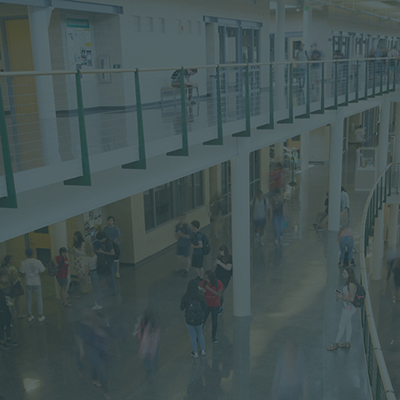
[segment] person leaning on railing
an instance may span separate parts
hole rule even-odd
[[[340,348],[350,349],[350,342],[352,331],[352,324],[351,320],[353,315],[357,310],[357,309],[353,304],[355,297],[356,288],[358,283],[353,269],[347,266],[343,271],[342,275],[345,281],[342,291],[336,289],[336,299],[343,299],[343,306],[341,318],[339,323],[339,327],[337,335],[335,341],[331,346],[326,349],[331,352]],[[346,341],[340,345],[338,344],[344,333],[346,333]]]

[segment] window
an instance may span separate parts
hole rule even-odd
[[[185,33],[190,34],[192,33],[192,25],[190,20],[187,20],[187,32]]]
[[[140,32],[141,30],[141,20],[140,16],[133,16],[133,28],[134,32]]]
[[[146,21],[145,19],[146,24],[145,29],[147,33],[153,33],[154,29],[153,24],[153,18],[151,17],[146,17]]]
[[[165,33],[166,29],[165,24],[165,18],[159,18],[159,29],[160,33]]]
[[[256,195],[257,193],[260,189],[260,151],[258,150],[251,153],[250,154],[250,199],[253,199]]]
[[[165,184],[149,190],[143,193],[144,199],[145,231],[152,229],[173,219],[182,212],[188,212],[200,206],[204,205],[204,191],[203,172],[201,171],[196,173]]]
[[[176,31],[178,34],[182,33],[182,23],[180,19],[176,19],[178,20],[175,20],[176,27]]]

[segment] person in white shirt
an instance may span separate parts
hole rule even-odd
[[[349,212],[350,202],[349,196],[347,192],[344,188],[342,185],[341,190],[341,213],[345,212],[347,208],[347,226],[349,226],[350,214]]]
[[[299,49],[296,54],[295,60],[302,63],[298,64],[297,67],[297,75],[299,86],[302,89],[305,85],[306,80],[306,76],[307,64],[303,62],[309,61],[308,60],[308,55],[306,50],[305,49],[304,43],[301,43]]]
[[[34,318],[31,311],[32,293],[34,293],[38,306],[38,312],[39,316],[38,321],[40,322],[44,321],[43,308],[42,294],[41,285],[41,279],[39,274],[44,272],[45,268],[42,263],[42,262],[34,258],[32,249],[27,249],[25,252],[27,259],[21,262],[20,269],[20,273],[25,274],[26,294],[26,305],[28,317],[28,321],[31,322]]]

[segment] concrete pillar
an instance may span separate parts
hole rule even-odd
[[[276,1],[276,38],[275,42],[276,62],[280,63],[285,61],[285,0]],[[285,109],[285,105],[284,86],[285,88],[284,74],[285,66],[282,64],[275,66],[276,92],[276,96],[278,104],[278,110],[281,111]]]
[[[391,204],[390,207],[389,225],[388,234],[388,244],[389,249],[394,249],[397,245],[398,240],[397,233],[397,228],[399,209],[399,204]],[[393,157],[393,163],[400,163],[400,121],[396,121],[400,118],[400,104],[398,101],[396,104],[396,112],[397,118],[396,117],[395,136],[395,147]]]
[[[308,170],[310,154],[309,149],[309,132],[306,132],[301,135],[301,145],[300,154],[301,166],[301,170],[304,171]]]
[[[344,119],[342,116],[338,117],[333,125],[332,123],[330,137],[330,160],[329,183],[329,203],[328,226],[328,231],[338,231],[340,227],[340,202],[341,192],[342,170],[342,146]]]
[[[310,57],[311,53],[311,34],[312,12],[312,8],[306,3],[304,3],[303,14],[303,42],[305,46],[305,49],[309,55]]]
[[[59,145],[54,94],[53,77],[48,75],[46,76],[39,76],[35,78],[38,109],[40,124],[41,141],[44,160],[46,165],[62,162],[59,152]],[[28,10],[32,50],[35,71],[52,71],[50,51],[49,34],[48,30],[51,16],[52,8],[48,7],[41,7],[29,6]]]
[[[232,201],[232,252],[236,267],[233,280],[233,302],[234,308],[233,312],[235,317],[243,317],[251,315],[250,302],[250,208],[249,179],[249,153],[239,155],[231,160]]]
[[[53,258],[59,254],[59,248],[64,247],[68,248],[68,239],[67,235],[66,220],[50,225],[51,249]],[[56,280],[54,278],[55,284],[56,297],[60,298],[59,286]],[[68,286],[70,282],[70,270],[69,268],[68,281]]]
[[[383,209],[378,212],[378,216],[375,221],[374,234],[373,256],[372,269],[372,279],[377,280],[381,279],[383,263],[384,249],[384,211]],[[388,145],[389,126],[390,118],[390,102],[387,101],[381,105],[381,110],[378,153],[378,168],[377,170],[378,176],[383,172],[387,165]]]

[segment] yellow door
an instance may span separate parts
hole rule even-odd
[[[51,238],[49,229],[46,225],[46,227],[39,229],[28,234],[30,248],[35,252],[34,257],[42,261],[44,265],[48,265],[50,261],[51,257]]]
[[[40,130],[36,92],[35,78],[26,76],[12,78],[12,89],[15,108],[15,115],[20,153],[20,159],[22,170],[32,169],[43,165]],[[34,70],[29,24],[29,19],[5,20],[10,71],[30,71]],[[11,133],[12,127],[8,126],[9,134]]]

